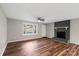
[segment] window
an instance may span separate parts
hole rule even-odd
[[[33,35],[37,34],[37,24],[25,23],[23,24],[23,28],[24,30],[23,31],[24,35]]]

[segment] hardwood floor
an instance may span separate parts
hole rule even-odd
[[[44,38],[39,38],[41,39],[33,40],[18,42],[10,43],[8,44],[6,49],[3,55],[6,56],[79,56],[79,45],[73,44],[66,44],[58,41],[52,40],[54,39]]]

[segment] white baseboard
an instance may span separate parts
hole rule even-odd
[[[71,43],[79,45],[79,42],[69,42]]]
[[[3,54],[7,46],[7,43],[4,48],[1,49],[0,57],[1,56],[3,56]]]
[[[26,38],[19,40],[8,41],[8,43],[15,42],[21,41],[30,40],[41,38],[43,37],[36,37],[38,38],[26,39]]]

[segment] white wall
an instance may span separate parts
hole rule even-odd
[[[70,21],[70,43],[72,43],[79,44],[79,19],[74,19]],[[46,36],[50,38],[54,37],[54,23],[49,23],[48,25],[47,23],[46,30]]]
[[[54,37],[54,23],[48,23],[46,27],[46,35],[49,39],[50,38]]]
[[[41,28],[42,34],[41,32],[42,37],[46,37],[46,25],[44,23],[41,27]]]
[[[71,20],[70,25],[70,43],[72,43],[79,44],[79,19],[73,19],[75,20]]]
[[[43,30],[41,29],[42,25],[45,25],[43,24],[36,23],[38,24],[38,34],[36,35],[29,35],[31,36],[27,35],[29,36],[23,35],[23,23],[28,23],[30,22],[16,20],[14,19],[8,19],[8,42],[20,41],[25,40],[31,39],[40,38],[42,37],[42,33],[46,33],[41,31]]]
[[[7,23],[6,18],[2,12],[0,8],[0,55],[2,55],[6,47],[7,43]]]

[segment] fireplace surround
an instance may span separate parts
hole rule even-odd
[[[54,37],[58,39],[56,40],[62,41],[67,43],[69,41],[70,37],[70,20],[66,20],[66,21],[55,22],[54,25]]]

